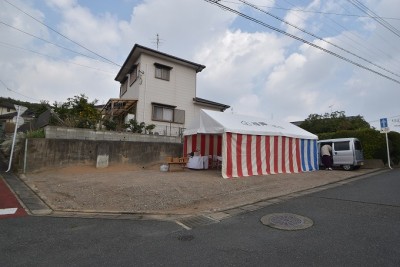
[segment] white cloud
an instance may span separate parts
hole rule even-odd
[[[233,32],[227,31],[217,39],[206,42],[196,55],[196,60],[208,66],[199,76],[200,93],[208,98],[214,98],[220,101],[224,101],[228,104],[244,94],[256,93],[258,86],[263,83],[268,73],[274,65],[283,60],[283,43],[277,38],[275,34],[261,33],[246,33],[239,30]]]
[[[192,0],[145,0],[133,6],[131,20],[121,20],[117,14],[94,12],[89,3],[84,8],[77,0],[47,0],[48,8],[40,10],[28,1],[13,1],[13,3],[40,20],[49,24],[71,38],[115,62],[123,63],[135,42],[155,49],[155,35],[159,34],[162,41],[160,51],[206,65],[206,69],[198,74],[197,93],[199,97],[231,105],[235,112],[291,121],[305,119],[309,114],[330,112],[330,105],[335,110],[344,110],[347,115],[362,115],[371,120],[384,116],[400,115],[398,101],[400,94],[399,85],[370,72],[361,69],[316,49],[269,30],[247,31],[254,24],[204,1]],[[30,97],[55,101],[62,101],[77,94],[84,93],[92,99],[96,98],[102,101],[118,96],[119,86],[114,80],[118,68],[71,53],[5,26],[1,25],[0,34],[7,37],[0,42],[1,70],[0,79],[13,89]],[[330,41],[373,60],[399,74],[400,50],[396,44],[400,38],[370,20],[347,17],[329,16],[349,30],[338,27],[324,15],[309,13],[289,12],[285,18],[299,27],[329,36]],[[30,18],[4,2],[0,3],[0,13],[2,20],[27,32],[83,52],[81,48],[71,44]],[[302,9],[341,12],[345,9],[356,11],[345,1],[320,1],[314,0]],[[382,17],[397,17],[397,0],[378,1],[370,0],[364,3]],[[8,91],[2,85],[0,94],[17,98],[22,98]],[[53,56],[45,57],[14,47],[16,46]],[[388,20],[395,28],[400,28],[400,20]],[[329,49],[333,48],[323,42],[310,39],[315,43]],[[112,74],[97,71],[90,68],[101,69]],[[67,63],[71,61],[89,68]],[[264,1],[258,0],[256,4],[265,5]],[[358,27],[367,25],[367,31]],[[361,64],[371,67],[367,62]]]

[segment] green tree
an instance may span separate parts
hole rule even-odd
[[[361,129],[370,128],[370,124],[366,122],[362,116],[358,115],[359,116],[346,117],[345,112],[343,111],[335,111],[331,113],[326,113],[322,115],[316,114],[310,114],[308,118],[299,126],[306,130],[315,134],[335,132],[337,131],[354,130]]]
[[[97,124],[100,120],[101,116],[99,111],[95,108],[96,100],[89,102],[87,97],[83,94],[69,98],[68,97],[67,102],[61,103],[54,102],[54,110],[64,122],[67,126],[71,127],[84,128],[95,129]]]

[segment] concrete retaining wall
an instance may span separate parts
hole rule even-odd
[[[87,129],[75,128],[60,127],[54,126],[45,126],[45,135],[46,139],[68,139],[91,140],[97,140],[122,141],[145,142],[150,142],[173,143],[182,143],[181,137],[177,136],[154,135],[152,134],[141,134],[126,132],[104,131],[95,131]]]
[[[101,167],[105,167],[109,165],[128,164],[146,168],[150,166],[159,165],[164,162],[166,156],[171,156],[175,157],[182,156],[184,146],[180,143],[142,142],[110,141],[105,140],[101,141],[89,140],[55,139],[32,138],[34,139],[27,139],[27,152],[25,158],[25,140],[21,140],[22,144],[21,149],[14,166],[21,172],[33,172],[45,169],[52,168],[66,167],[73,165],[88,165]]]

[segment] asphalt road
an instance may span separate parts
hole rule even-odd
[[[400,266],[400,170],[397,169],[312,194],[291,199],[251,212],[234,216],[217,223],[200,226],[188,231],[172,222],[99,219],[36,217],[29,216],[16,218],[0,219],[0,266]],[[259,221],[264,215],[281,212],[298,214],[312,219],[315,225],[304,230],[290,231],[279,230],[264,225]]]

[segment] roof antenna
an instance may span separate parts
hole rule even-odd
[[[155,43],[156,45],[156,49],[159,50],[159,46],[161,45],[162,41],[161,37],[160,39],[158,32],[156,35],[156,41],[152,43]]]

